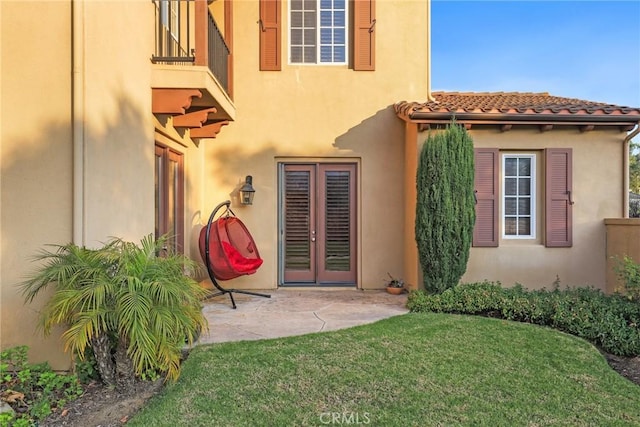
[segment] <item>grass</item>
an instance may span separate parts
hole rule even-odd
[[[169,385],[129,422],[129,426],[278,426],[365,424],[375,426],[452,426],[456,425],[501,426],[640,426],[640,388],[613,371],[595,348],[585,341],[547,328],[480,317],[427,313],[402,315],[372,324],[333,332],[270,340],[217,344],[195,348],[185,362],[179,382]]]

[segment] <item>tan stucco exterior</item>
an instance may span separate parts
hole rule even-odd
[[[1,82],[0,189],[1,195],[0,238],[1,242],[0,263],[0,335],[2,348],[27,343],[31,348],[31,355],[42,361],[48,358],[54,365],[63,366],[68,358],[62,355],[57,335],[43,340],[41,332],[36,330],[38,312],[46,297],[41,298],[26,307],[16,286],[32,266],[30,260],[45,243],[63,243],[72,239],[72,160],[71,115],[70,46],[71,28],[70,23],[71,11],[69,2],[0,2],[1,55],[2,59]],[[54,39],[51,34],[60,35]]]
[[[575,126],[560,127],[543,133],[538,126],[522,126],[503,133],[498,126],[480,126],[471,127],[469,132],[476,148],[497,148],[502,152],[535,154],[538,183],[536,190],[537,216],[536,238],[521,240],[500,238],[498,247],[471,247],[467,271],[460,281],[473,282],[486,280],[499,281],[507,287],[519,283],[531,289],[551,288],[558,279],[561,286],[592,286],[606,291],[606,232],[603,218],[610,217],[614,218],[623,216],[623,144],[624,134],[617,129],[582,132]],[[573,245],[567,248],[547,248],[544,244],[544,194],[542,189],[544,181],[544,161],[543,150],[547,148],[571,148],[573,153]],[[427,132],[417,133],[417,140],[410,141],[407,137],[407,143],[422,146],[428,136]],[[407,210],[416,209],[413,199],[407,199]],[[599,172],[606,173],[605,180]],[[417,251],[412,255],[417,258]]]
[[[387,272],[399,276],[403,270],[403,241],[397,237],[404,231],[403,205],[404,193],[403,123],[397,119],[391,105],[399,99],[427,99],[428,55],[415,55],[415,52],[427,52],[428,31],[421,32],[421,38],[407,28],[428,28],[428,5],[417,1],[381,1],[376,4],[376,15],[385,17],[376,26],[376,68],[375,72],[355,71],[346,66],[291,65],[287,63],[287,2],[283,2],[283,63],[281,71],[259,72],[258,37],[244,26],[235,25],[234,52],[250,52],[246,55],[236,54],[234,100],[238,113],[237,120],[220,134],[214,143],[206,144],[205,201],[211,207],[232,196],[247,175],[252,175],[256,193],[253,207],[237,207],[236,211],[251,231],[266,262],[255,275],[234,280],[234,286],[250,288],[274,288],[278,285],[277,234],[277,197],[278,183],[277,166],[279,162],[324,161],[350,161],[358,163],[358,274],[357,285],[364,289],[381,288]],[[234,3],[234,16],[238,22],[251,22],[251,17],[258,16],[258,3],[253,0]]]
[[[630,257],[635,263],[640,263],[640,218],[608,218],[603,221],[606,227],[606,260],[607,264],[606,287],[607,292],[624,291],[624,284],[619,275],[622,266],[621,263],[625,257]]]
[[[57,369],[69,368],[69,356],[63,353],[59,333],[55,332],[45,340],[36,328],[39,311],[50,293],[45,294],[26,306],[17,286],[37,266],[30,261],[44,245],[73,243],[94,247],[114,236],[135,241],[154,231],[154,127],[161,127],[151,112],[151,66],[149,58],[153,48],[153,2],[81,2],[59,1],[25,2],[1,1],[0,5],[2,38],[1,139],[1,203],[0,230],[2,243],[0,280],[1,304],[0,345],[3,349],[17,345],[29,345],[31,358],[36,362],[47,360]],[[186,157],[189,188],[185,211],[192,216],[201,194],[202,151],[190,141],[182,146],[172,141],[183,152],[194,151]],[[176,139],[185,140],[173,130]]]
[[[377,0],[375,71],[356,71],[350,66],[291,65],[288,61],[288,1],[282,1],[282,65],[280,71],[259,71],[259,0],[233,1],[233,15],[226,0],[216,0],[208,6],[222,31],[233,28],[227,38],[233,40],[233,97],[205,66],[153,64],[155,4],[150,1],[67,1],[0,1],[1,60],[0,121],[0,348],[28,344],[34,362],[47,360],[58,370],[71,366],[57,333],[46,339],[36,329],[38,313],[49,295],[26,306],[16,286],[36,267],[29,259],[47,244],[74,243],[94,248],[114,235],[134,242],[155,231],[155,143],[184,155],[184,254],[199,261],[198,236],[214,206],[227,199],[251,232],[265,262],[256,274],[233,280],[228,286],[241,289],[276,289],[280,284],[278,252],[278,170],[281,163],[322,162],[357,164],[356,237],[357,275],[352,287],[380,290],[389,272],[415,288],[421,285],[414,238],[415,174],[419,150],[426,136],[415,124],[399,120],[393,106],[398,100],[429,100],[429,3],[423,1]],[[558,276],[562,284],[604,286],[606,274],[604,219],[623,216],[623,137],[620,132],[595,130],[583,133],[571,125],[543,133],[536,127],[518,127],[503,133],[497,127],[475,126],[470,130],[476,146],[540,152],[549,147],[573,148],[574,236],[572,248],[545,248],[542,242],[500,242],[499,248],[473,248],[465,281],[498,280],[508,285],[518,282],[530,287],[550,286]],[[204,96],[193,100],[195,107],[217,107],[217,118],[230,121],[215,138],[191,139],[191,130],[174,126],[175,114],[155,111],[153,101],[157,89],[198,89]],[[237,192],[247,175],[251,175],[256,192],[253,206],[240,206]],[[234,26],[224,25],[230,15]]]
[[[282,1],[283,66],[280,72],[260,72],[258,64],[258,1],[233,1],[233,100],[204,67],[153,64],[155,3],[148,1],[68,1],[0,2],[2,80],[0,112],[1,135],[0,218],[2,244],[0,282],[1,301],[0,348],[28,344],[33,361],[47,360],[58,370],[71,366],[56,332],[46,339],[36,330],[37,314],[49,294],[26,306],[16,286],[36,267],[29,259],[47,244],[74,243],[94,248],[113,236],[135,241],[154,231],[154,146],[157,142],[184,155],[184,205],[185,253],[198,261],[197,238],[214,205],[231,197],[235,211],[251,229],[265,263],[255,275],[233,281],[233,287],[271,289],[278,287],[277,215],[278,163],[304,161],[352,162],[357,164],[357,248],[358,266],[356,287],[381,288],[387,272],[402,275],[404,242],[404,124],[396,118],[392,105],[400,99],[427,99],[429,71],[429,5],[420,1],[378,1],[375,10],[380,19],[376,27],[376,71],[354,71],[350,66],[295,66],[287,63],[288,2]],[[175,128],[170,114],[152,114],[152,88],[200,88],[205,95],[193,104],[214,100],[218,116],[231,121],[215,139],[191,140],[189,130]],[[237,205],[237,190],[246,175],[253,175],[256,194],[254,206],[244,207]],[[220,29],[225,32],[226,1],[218,0],[209,5]]]

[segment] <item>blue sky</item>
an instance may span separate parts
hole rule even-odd
[[[548,92],[553,95],[635,107],[640,107],[640,0],[613,1],[479,1],[431,0],[432,40],[432,89],[450,91],[490,91]]]

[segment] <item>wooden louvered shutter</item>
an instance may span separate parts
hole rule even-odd
[[[547,149],[545,152],[545,165],[546,169],[545,182],[546,213],[545,220],[545,243],[547,247],[572,247],[572,206],[573,204],[571,196],[572,186],[572,149]]]
[[[497,148],[476,148],[474,157],[475,167],[475,174],[474,183],[476,199],[476,220],[473,235],[473,247],[498,247],[498,221],[499,217],[498,208],[499,203],[498,186],[499,180],[498,176],[499,152]]]
[[[354,62],[353,66],[355,71],[371,71],[375,70],[375,25],[376,21],[375,14],[375,0],[354,0],[354,49],[353,47]]]
[[[355,165],[320,165],[319,201],[324,205],[319,208],[318,234],[318,282],[347,282],[351,283],[355,282],[355,189]]]
[[[311,234],[315,226],[315,198],[313,194],[315,185],[315,168],[310,165],[289,165],[285,168],[284,177],[284,255],[285,281],[292,282],[309,282],[315,280],[315,246],[311,240]]]
[[[281,70],[281,0],[260,0],[260,18],[259,22],[260,40],[260,71],[277,71]]]

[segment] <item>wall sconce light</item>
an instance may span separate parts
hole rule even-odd
[[[239,191],[240,197],[240,203],[243,205],[252,205],[255,191],[252,185],[252,176],[248,175],[245,179],[245,182]]]

